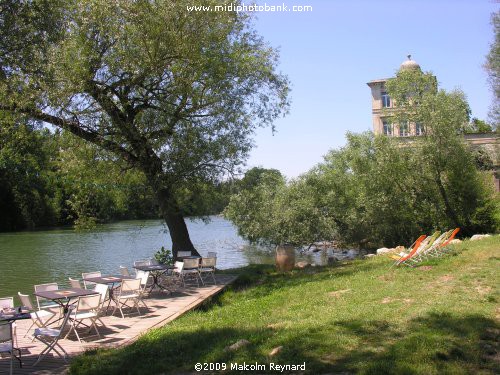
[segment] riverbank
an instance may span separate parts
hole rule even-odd
[[[401,373],[430,374],[444,373],[465,374],[475,373],[492,374],[498,371],[498,344],[500,311],[498,307],[500,279],[498,275],[500,240],[499,235],[479,241],[465,242],[456,246],[453,255],[426,263],[416,268],[390,268],[391,261],[385,256],[339,263],[329,267],[311,267],[285,275],[277,274],[271,266],[249,266],[239,270],[240,276],[235,285],[212,303],[144,336],[132,345],[123,349],[93,351],[75,359],[71,367],[71,374],[92,374],[195,373],[195,363],[225,364],[228,370],[222,373],[238,373],[240,369],[229,370],[232,364],[259,364],[265,367],[245,373],[276,373],[269,364],[290,365],[305,365],[305,373],[312,374],[332,372],[355,373],[397,374]],[[235,350],[228,348],[240,340],[247,340],[247,344]]]

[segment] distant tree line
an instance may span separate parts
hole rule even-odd
[[[55,226],[74,225],[78,228],[85,228],[114,220],[160,218],[160,212],[151,190],[141,172],[128,166],[113,155],[64,131],[53,131],[24,122],[15,121],[5,116],[0,119],[0,231],[10,231]],[[184,212],[191,216],[202,216],[220,213],[228,202],[231,186],[229,182],[213,184],[200,181],[189,188],[184,188],[180,194]]]

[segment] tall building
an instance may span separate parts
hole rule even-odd
[[[366,84],[371,88],[372,100],[372,118],[373,132],[376,134],[382,134],[395,137],[402,137],[417,136],[423,134],[423,126],[418,123],[403,123],[395,124],[391,122],[390,115],[391,111],[394,110],[394,104],[387,92],[386,93],[385,84],[391,78],[383,78],[370,81]],[[500,192],[500,142],[499,133],[493,132],[487,133],[464,134],[464,139],[468,143],[472,150],[482,152],[488,156],[493,164],[491,170],[496,191]],[[407,55],[408,59],[401,64],[400,70],[417,70],[421,71],[420,65],[411,59],[411,55]]]
[[[423,127],[418,123],[407,123],[393,124],[388,118],[384,117],[384,111],[390,113],[391,109],[393,109],[393,103],[385,88],[385,84],[389,78],[375,79],[367,83],[371,90],[372,98],[372,116],[373,130],[375,134],[383,134],[389,136],[400,136],[398,137],[421,135],[423,131]],[[407,55],[408,59],[401,64],[400,70],[421,70],[420,65],[415,61],[411,59],[411,55]]]

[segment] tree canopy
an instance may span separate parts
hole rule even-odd
[[[288,111],[288,82],[285,76],[276,72],[277,52],[266,44],[251,28],[251,19],[242,13],[228,12],[186,12],[187,0],[173,1],[91,0],[56,1],[32,0],[18,4],[14,0],[2,9],[0,24],[0,110],[33,121],[47,123],[65,130],[112,153],[143,173],[157,200],[172,237],[174,254],[178,249],[196,251],[190,240],[183,218],[183,208],[179,203],[179,196],[185,187],[201,181],[214,181],[235,170],[245,160],[252,145],[251,136],[257,126],[272,126],[274,119]],[[37,36],[32,44],[27,42],[34,31]],[[214,5],[221,1],[208,1]]]

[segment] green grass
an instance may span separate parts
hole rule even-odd
[[[158,374],[195,373],[195,363],[249,363],[270,364],[306,364],[306,374],[337,373],[388,374],[491,374],[500,372],[498,359],[499,325],[499,286],[500,235],[480,241],[465,242],[457,246],[452,254],[413,268],[389,268],[391,261],[382,256],[325,267],[315,267],[282,275],[267,266],[251,266],[238,270],[240,277],[233,287],[199,310],[191,312],[163,328],[152,331],[130,346],[121,349],[90,351],[72,361],[71,374]],[[251,343],[233,353],[223,349],[241,339],[247,339]],[[284,347],[275,357],[269,357],[270,350],[279,346]],[[237,373],[226,370],[211,373]]]

